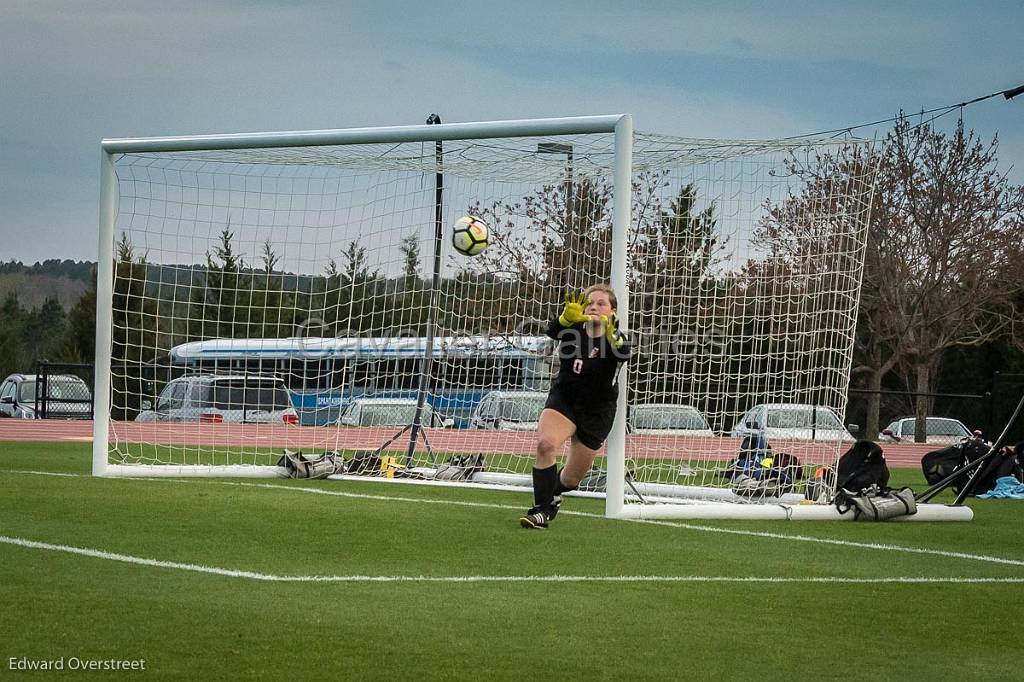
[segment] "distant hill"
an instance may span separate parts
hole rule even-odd
[[[91,284],[96,266],[96,262],[53,259],[27,266],[19,261],[0,262],[0,301],[14,290],[22,306],[28,309],[36,308],[50,297],[55,297],[64,309],[69,311]],[[201,287],[206,277],[206,267],[201,264],[148,264],[146,269],[147,293],[157,298],[162,287],[174,286]],[[279,280],[286,291],[299,291],[308,293],[323,285],[324,275],[305,275],[276,271],[273,276]],[[391,292],[402,289],[401,278],[389,278],[381,285]],[[241,273],[259,278],[264,276],[262,272],[248,268]]]
[[[68,259],[63,260],[57,259],[49,259],[32,265],[26,265],[20,261],[13,260],[5,262],[0,262],[0,275],[15,274],[27,274],[33,276],[47,276],[81,281],[89,283],[96,263],[91,261],[76,261]]]
[[[55,297],[64,309],[70,309],[87,289],[90,284],[95,263],[85,261],[57,260],[50,260],[28,266],[16,261],[0,263],[0,301],[11,292],[15,292],[21,305],[28,309],[39,307],[47,298]]]
[[[55,297],[65,310],[70,309],[88,288],[94,275],[96,263],[87,261],[58,260],[54,259],[29,265],[16,261],[0,262],[0,301],[14,290],[22,307],[29,309],[39,307],[48,297]],[[147,292],[155,296],[161,285],[201,286],[207,272],[204,265],[163,265],[149,264],[147,268]],[[286,288],[293,290],[311,291],[319,277],[295,275],[290,273],[275,272],[275,276],[281,278]],[[246,269],[243,273],[252,274],[252,269]]]

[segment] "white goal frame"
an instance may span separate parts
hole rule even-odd
[[[114,157],[120,153],[168,152],[412,142],[432,142],[449,140],[610,133],[615,135],[613,171],[614,201],[611,284],[620,294],[619,317],[623,331],[629,330],[629,296],[626,269],[627,230],[631,220],[631,188],[633,127],[631,114],[408,126],[165,137],[105,139],[101,142],[101,193],[99,231],[94,395],[95,399],[92,472],[94,476],[151,475],[157,467],[110,465],[108,461],[111,376],[114,233],[117,210],[117,184]],[[608,516],[622,516],[625,508],[625,419],[626,391],[621,391],[615,424],[608,440]],[[275,476],[257,467],[169,467],[159,467],[163,475],[224,476]]]
[[[93,476],[221,476],[280,477],[280,467],[234,466],[112,465],[109,461],[112,372],[112,346],[115,228],[118,211],[118,182],[114,161],[120,154],[233,150],[388,143],[416,143],[479,139],[596,134],[614,134],[611,284],[618,294],[618,314],[622,331],[630,330],[628,259],[628,236],[632,219],[633,123],[631,114],[428,125],[166,137],[104,139],[101,143],[101,194],[99,224],[95,364],[93,447]],[[628,390],[619,391],[616,419],[607,441],[607,468],[606,517],[624,518],[845,519],[853,518],[851,514],[840,516],[834,507],[822,505],[705,503],[701,504],[626,504],[626,407]],[[970,508],[921,504],[919,513],[907,520],[970,520]]]

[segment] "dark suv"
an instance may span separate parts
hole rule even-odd
[[[213,423],[275,423],[298,424],[298,417],[284,383],[280,378],[269,376],[245,375],[192,375],[176,379],[168,383],[161,392],[155,405],[148,407],[136,416],[135,421],[144,422],[167,421],[195,421]]]
[[[72,375],[49,375],[46,380],[46,397],[37,396],[37,379],[35,375],[11,374],[0,385],[0,417],[10,417],[26,419],[34,419],[44,416],[51,419],[90,419],[92,415],[92,395],[89,386],[79,377]],[[37,414],[37,407],[41,413],[45,407],[45,415]]]

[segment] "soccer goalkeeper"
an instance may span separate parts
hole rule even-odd
[[[617,327],[617,302],[613,288],[604,284],[595,284],[579,295],[568,295],[561,316],[551,321],[547,334],[557,341],[559,369],[539,421],[536,460],[532,471],[535,504],[519,521],[527,529],[545,529],[557,513],[564,493],[575,489],[591,467],[598,451],[610,432],[615,415],[618,391],[617,378],[619,366],[630,358],[631,346]],[[562,471],[557,469],[555,461],[565,442],[571,439],[569,453]]]

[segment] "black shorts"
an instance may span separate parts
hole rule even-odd
[[[604,442],[610,432],[616,412],[616,402],[592,404],[578,400],[574,400],[556,387],[549,394],[544,408],[555,410],[575,424],[576,428],[575,437],[585,446],[593,450],[598,450]]]

